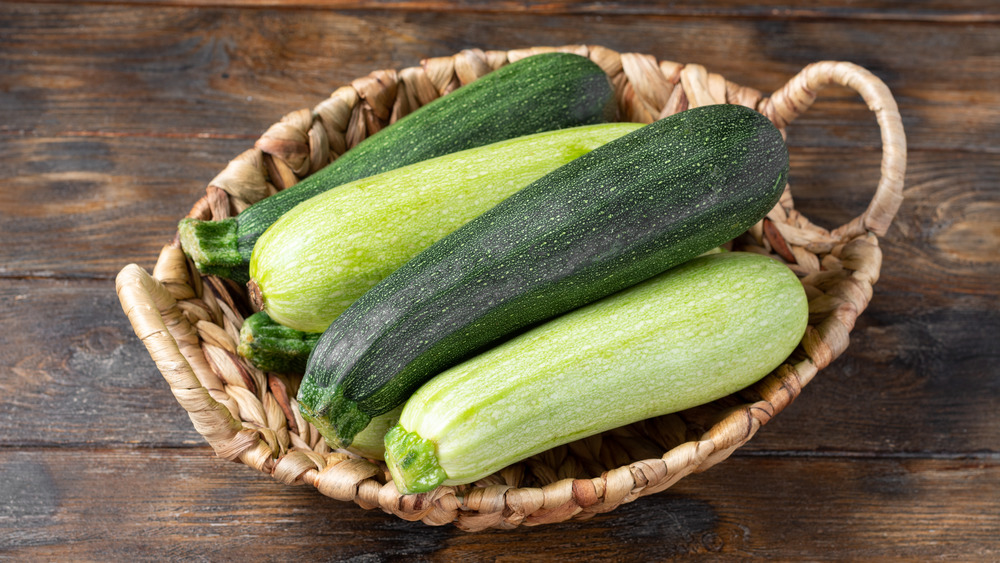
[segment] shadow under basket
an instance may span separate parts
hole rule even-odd
[[[117,290],[123,309],[181,406],[219,457],[243,463],[290,485],[308,484],[324,495],[433,525],[454,524],[467,531],[581,520],[667,488],[689,474],[703,471],[727,458],[792,401],[812,378],[846,349],[855,321],[869,302],[882,265],[878,237],[884,235],[901,203],[906,159],[905,139],[896,103],[886,86],[867,70],[847,62],[817,62],[806,67],[772,95],[732,83],[698,65],[659,61],[649,55],[617,52],[598,46],[575,45],[505,51],[466,50],[452,56],[429,59],[410,69],[376,71],[341,88],[315,107],[290,113],[268,129],[252,148],[237,157],[211,182],[188,216],[203,219],[223,219],[315,172],[371,134],[426,103],[517,59],[543,51],[571,51],[590,58],[605,70],[615,88],[621,121],[648,122],[692,107],[720,103],[742,104],[761,112],[785,134],[788,124],[808,109],[825,85],[842,85],[857,92],[875,115],[882,141],[881,178],[865,213],[833,231],[819,227],[795,210],[789,188],[767,217],[731,243],[733,248],[771,255],[786,263],[801,279],[809,299],[809,325],[799,346],[783,364],[758,383],[713,403],[629,425],[549,450],[468,486],[443,486],[420,495],[400,495],[383,463],[329,448],[316,430],[302,419],[295,402],[298,378],[259,371],[236,353],[241,323],[252,312],[245,288],[213,276],[200,276],[175,241],[164,247],[151,274],[133,263],[117,276]]]

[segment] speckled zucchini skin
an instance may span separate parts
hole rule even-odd
[[[801,340],[808,321],[808,301],[801,282],[787,266],[769,257],[745,252],[729,252],[693,259],[649,280],[561,316],[441,373],[419,388],[405,404],[397,426],[385,435],[385,457],[398,489],[405,493],[425,492],[440,484],[455,485],[473,482],[525,458],[559,445],[641,420],[704,404],[728,395],[761,379],[789,356]]]
[[[423,251],[356,301],[323,333],[308,363],[300,397],[313,417],[323,417],[344,443],[373,416],[397,406],[428,378],[518,331],[631,286],[735,238],[766,215],[777,202],[787,181],[788,153],[780,132],[761,114],[742,106],[716,105],[692,109],[661,120],[611,142],[550,173]]]
[[[616,110],[613,90],[604,71],[586,57],[568,53],[544,53],[525,58],[500,68],[422,107],[360,143],[327,166],[294,186],[256,203],[235,217],[213,224],[185,218],[180,225],[182,246],[203,273],[219,275],[243,283],[249,280],[249,262],[256,241],[279,217],[299,203],[342,184],[434,157],[538,132],[613,121]]]
[[[252,300],[278,323],[302,331],[322,333],[351,303],[419,252],[549,172],[610,141],[642,127],[634,123],[606,123],[542,132],[452,153],[351,182],[314,197],[287,212],[259,238],[251,257],[249,290]]]

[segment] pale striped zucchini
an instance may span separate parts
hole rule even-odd
[[[476,481],[512,463],[564,443],[641,420],[710,402],[756,382],[785,360],[801,340],[808,320],[808,304],[802,284],[786,265],[763,255],[734,252],[702,256],[645,282],[546,323],[434,377],[415,392],[405,405],[398,425],[385,435],[387,463],[398,489],[405,494],[428,491],[440,484],[462,484]]]
[[[641,124],[613,123],[577,127],[528,135],[427,160],[352,182],[316,196],[291,209],[258,239],[251,258],[249,291],[257,306],[283,326],[306,332],[321,332],[362,294],[430,245],[547,173],[613,140],[640,128]]]

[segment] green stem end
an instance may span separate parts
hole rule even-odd
[[[440,465],[436,456],[434,442],[423,438],[414,432],[406,431],[402,426],[397,424],[385,434],[385,460],[397,488],[401,494],[413,494],[431,491],[440,485],[447,479],[447,475]]]
[[[320,387],[315,385],[314,378],[307,374],[302,380],[297,398],[300,412],[306,420],[314,426],[332,448],[345,448],[351,445],[355,436],[370,424],[371,417],[360,409],[356,402],[344,396],[342,387],[338,385],[333,387]]]
[[[289,374],[304,374],[308,359],[321,334],[303,332],[275,323],[266,312],[258,312],[245,319],[240,331],[240,340],[237,352],[261,370]]]
[[[238,223],[233,217],[215,221],[206,221],[190,218],[182,219],[177,226],[182,249],[194,262],[200,272],[209,275],[216,275],[242,283],[249,281],[246,263],[238,250]]]

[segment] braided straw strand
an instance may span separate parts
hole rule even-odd
[[[589,57],[606,72],[615,90],[619,120],[647,123],[689,108],[718,103],[740,104],[761,112],[786,135],[788,126],[811,107],[821,89],[834,83],[856,91],[875,115],[882,142],[881,177],[865,213],[832,231],[816,226],[795,209],[790,186],[768,216],[731,243],[733,249],[766,254],[784,262],[799,276],[809,300],[809,323],[800,345],[783,364],[753,386],[711,404],[647,420],[553,448],[470,485],[441,487],[418,495],[400,495],[383,463],[341,450],[334,451],[299,413],[295,399],[298,377],[262,372],[236,354],[241,324],[251,310],[244,289],[214,276],[200,276],[175,241],[163,248],[151,274],[131,263],[116,278],[116,289],[125,314],[176,398],[218,457],[248,465],[284,484],[313,486],[320,494],[430,525],[453,524],[462,530],[503,529],[585,519],[670,487],[688,475],[707,470],[730,456],[791,403],[815,376],[846,350],[856,321],[871,300],[883,261],[878,239],[888,229],[901,203],[907,148],[898,109],[887,87],[870,72],[852,63],[827,61],[810,64],[770,96],[731,82],[700,65],[662,61],[645,54],[619,53],[601,46],[569,45],[500,51],[467,49],[451,56],[430,58],[411,68],[375,71],[338,89],[313,108],[291,112],[266,130],[254,145],[225,165],[187,215],[207,221],[234,216],[255,202],[296,184],[369,136],[420,107],[504,65],[540,52],[565,51]]]
[[[861,235],[868,230],[883,237],[903,200],[902,188],[904,182],[907,154],[905,136],[897,105],[887,86],[866,69],[849,62],[823,61],[810,64],[794,77],[783,87],[762,103],[758,109],[780,128],[784,128],[810,107],[815,100],[818,91],[831,84],[839,84],[857,92],[875,115],[880,129],[883,148],[883,157],[881,165],[881,177],[874,196],[864,214],[833,231],[833,237],[839,239]]]

